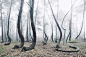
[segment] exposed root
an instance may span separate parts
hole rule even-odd
[[[12,49],[22,48],[24,44],[24,43],[19,44],[21,45],[15,45]]]
[[[8,43],[3,44],[5,45],[10,45],[11,41],[10,37]]]
[[[10,41],[9,43],[5,43],[4,45],[10,45]]]
[[[63,52],[79,52],[79,48],[78,47],[70,46],[68,47],[72,48],[76,50],[67,51],[69,50],[62,50],[57,48],[56,50],[55,48],[55,50]]]
[[[42,41],[43,45],[46,45],[47,43],[48,42]]]
[[[27,51],[31,50],[35,48],[35,43],[32,43],[30,47],[23,47],[21,51],[21,52],[26,51]]]

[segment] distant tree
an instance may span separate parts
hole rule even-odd
[[[81,29],[78,35],[76,36],[75,40],[79,37],[82,31],[84,22],[84,18],[85,10],[85,6],[83,10],[83,15],[82,24]],[[84,4],[83,3],[83,5],[84,5]]]
[[[30,41],[28,39],[28,16],[27,18],[27,23],[26,34],[26,42]]]
[[[84,4],[83,16],[84,22],[84,42],[85,40],[85,21],[84,17],[85,13],[85,0],[84,1],[83,5]]]
[[[53,43],[53,19],[52,21],[52,30],[51,39]]]
[[[62,36],[62,32],[58,22],[57,21],[53,12],[51,4],[49,1],[50,0],[48,0],[52,13],[53,16],[58,28],[60,32],[60,38],[57,45],[56,44],[56,48],[59,48],[60,47],[60,43]]]
[[[2,1],[0,0],[1,4],[1,10],[0,8],[1,12],[1,23],[2,35],[2,42],[1,43],[5,42],[4,41],[3,36],[3,25],[2,14]]]
[[[58,10],[59,6],[58,8],[59,4],[59,0],[58,0],[57,11],[57,20],[58,18]],[[57,43],[57,25],[56,28],[56,36],[55,43]]]
[[[35,27],[36,25],[36,21],[38,13],[38,6],[39,0],[37,2],[36,14],[35,17]]]
[[[11,39],[9,35],[9,26],[10,16],[11,12],[12,4],[13,1],[11,0],[10,11],[9,9],[8,21],[8,26],[7,31],[8,43],[3,44],[6,45],[10,45],[11,41]]]
[[[69,41],[71,41],[71,37],[72,31],[72,0],[71,1],[71,16],[69,28],[70,32]]]
[[[44,36],[45,34],[44,41],[42,41],[43,45],[46,45],[48,40],[48,37],[45,31],[44,32]]]
[[[44,35],[45,27],[45,0],[44,1],[44,11],[43,22],[43,37],[44,39]]]
[[[18,32],[16,28],[16,41],[18,42],[18,33],[17,32]]]

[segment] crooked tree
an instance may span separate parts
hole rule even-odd
[[[56,44],[56,48],[59,48],[60,46],[60,42],[62,38],[62,32],[58,22],[57,21],[53,12],[51,4],[49,0],[48,0],[50,7],[52,14],[56,23],[60,33],[60,38],[57,45]]]
[[[36,32],[34,23],[33,16],[34,3],[34,0],[30,0],[30,13],[31,25],[33,33],[32,44],[31,43],[30,47],[23,47],[22,50],[23,51],[31,50],[35,48],[36,42]]]
[[[18,48],[19,48],[23,47],[24,43],[24,38],[21,32],[20,23],[22,14],[23,8],[24,0],[21,0],[20,10],[19,11],[17,23],[17,27],[19,36],[21,40],[21,44],[19,45],[15,45],[13,48],[13,49]]]
[[[11,12],[12,4],[13,1],[11,0],[10,11],[9,9],[8,21],[8,26],[7,31],[8,43],[3,44],[6,45],[10,45],[11,41],[11,39],[9,35],[9,26],[10,16]]]

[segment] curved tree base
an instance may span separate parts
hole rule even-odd
[[[69,50],[62,50],[57,48],[56,50],[55,48],[55,50],[63,52],[79,52],[79,48],[78,47],[70,46],[68,47],[72,48],[76,50],[67,51]]]
[[[11,41],[11,39],[9,39],[8,43],[3,44],[5,45],[10,45]]]
[[[60,48],[60,45],[57,44],[56,47],[57,49]]]
[[[29,46],[31,47],[23,47],[21,51],[21,52],[26,51],[27,51],[31,50],[35,48],[35,43],[33,41],[31,45]]]
[[[57,43],[57,41],[54,42]]]
[[[5,43],[4,45],[10,45],[11,42],[7,42],[9,43]]]
[[[24,44],[24,43],[19,44],[21,45],[15,45],[12,49],[22,48]]]
[[[42,41],[43,45],[46,45],[48,43],[46,41]]]

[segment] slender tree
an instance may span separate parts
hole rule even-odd
[[[52,43],[53,41],[53,19],[52,22],[52,27],[51,25],[52,28],[52,32],[51,37]]]
[[[83,28],[84,18],[85,11],[85,7],[84,5],[83,13],[83,17],[81,29],[79,33],[76,37],[75,40],[79,37],[81,33]]]
[[[59,48],[60,47],[60,43],[62,36],[62,32],[58,22],[57,21],[53,12],[51,4],[49,0],[48,0],[52,13],[53,16],[58,28],[60,32],[60,38],[57,45],[56,44],[56,48]]]
[[[36,25],[36,21],[38,13],[38,6],[39,0],[37,2],[36,14],[35,17],[35,27]]]
[[[27,24],[26,35],[26,40],[28,43],[28,16],[27,18]]]
[[[16,31],[16,40],[18,43],[18,37],[17,28]]]
[[[11,0],[10,11],[9,9],[8,21],[8,26],[7,31],[8,43],[3,44],[6,45],[10,45],[11,41],[11,39],[9,35],[9,26],[10,16],[11,12],[12,4],[13,1]]]
[[[43,22],[43,37],[44,39],[44,35],[45,27],[45,0],[44,1],[44,11]]]
[[[72,0],[71,1],[71,14],[70,25],[69,24],[70,28],[70,34],[69,41],[71,41],[72,29]]]
[[[58,0],[57,11],[57,21],[58,19],[58,14],[59,4],[59,0]],[[56,28],[56,36],[55,43],[57,43],[57,25]]]
[[[2,1],[0,0],[1,4],[1,23],[2,35],[2,42],[1,43],[5,42],[4,41],[3,36],[3,25],[2,14]]]
[[[84,1],[83,5],[84,4],[83,16],[84,22],[84,42],[85,40],[85,21],[84,17],[85,13],[85,0]]]
[[[48,37],[45,31],[44,32],[44,36],[45,34],[44,41],[42,41],[43,45],[46,45],[48,40]]]

